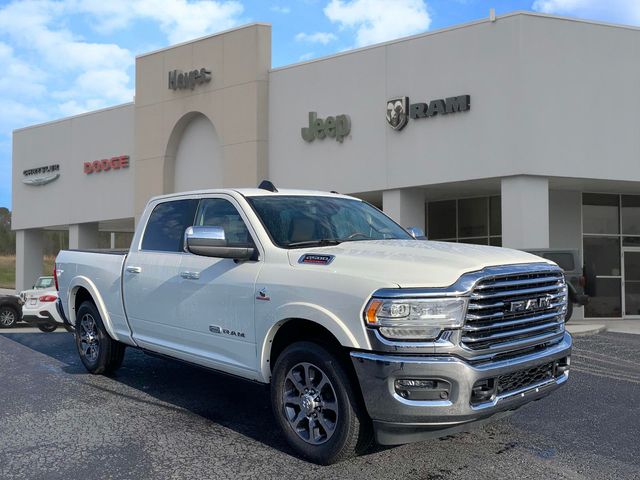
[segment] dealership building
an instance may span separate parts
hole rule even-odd
[[[402,225],[423,227],[430,239],[528,249],[554,248],[578,251],[582,262],[594,273],[595,295],[577,317],[640,317],[640,33],[635,28],[518,12],[363,48],[312,61],[272,69],[270,25],[252,24],[136,57],[135,100],[130,103],[17,130],[13,134],[13,228],[17,233],[16,288],[26,288],[42,273],[43,230],[69,230],[69,248],[96,248],[107,231],[115,247],[124,245],[151,196],[195,189],[256,186],[262,179],[270,179],[277,187],[333,190],[357,196],[381,208]]]

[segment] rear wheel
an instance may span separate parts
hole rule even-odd
[[[77,312],[76,328],[75,333],[76,346],[82,362],[87,370],[91,373],[96,374],[110,373],[118,369],[122,363],[125,351],[125,345],[112,339],[107,333],[100,315],[94,304],[89,301],[84,301]]]
[[[346,370],[337,356],[321,346],[310,342],[296,342],[285,349],[275,362],[271,386],[271,395],[272,407],[277,421],[290,445],[302,456],[316,463],[326,465],[338,462],[365,451],[372,442],[371,422],[362,405],[357,391],[352,384]]]
[[[58,328],[57,324],[53,323],[46,323],[48,324],[44,324],[38,325],[38,329],[45,333],[50,333],[54,331]]]
[[[18,319],[18,312],[13,307],[7,306],[2,306],[0,309],[0,328],[8,328],[12,327],[17,323]]]

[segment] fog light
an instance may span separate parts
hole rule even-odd
[[[400,379],[395,381],[396,388],[435,388],[437,382],[433,380],[406,379]]]
[[[438,379],[397,379],[394,383],[395,390],[398,395],[404,398],[417,401],[423,400],[445,400],[449,398],[450,394],[450,383],[446,381]]]

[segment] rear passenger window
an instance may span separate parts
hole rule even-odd
[[[201,200],[196,219],[196,226],[220,227],[224,229],[226,239],[229,246],[235,246],[242,247],[251,245],[252,241],[248,230],[244,221],[235,207],[227,200],[219,198],[211,198]]]
[[[194,218],[198,204],[198,200],[194,199],[187,199],[165,202],[157,205],[152,212],[149,218],[142,241],[142,250],[162,251],[171,252],[183,252],[183,237],[186,229],[193,225]]]

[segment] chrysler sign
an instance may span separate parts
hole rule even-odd
[[[386,108],[386,119],[390,126],[395,130],[401,130],[407,124],[409,119],[429,118],[435,116],[466,111],[470,110],[470,95],[461,95],[442,99],[437,99],[427,102],[409,103],[409,97],[400,97],[388,100]]]
[[[59,163],[51,165],[35,168],[24,170],[23,173],[24,177],[22,181],[28,185],[39,186],[47,184],[55,180],[61,175],[59,174],[60,167]]]

